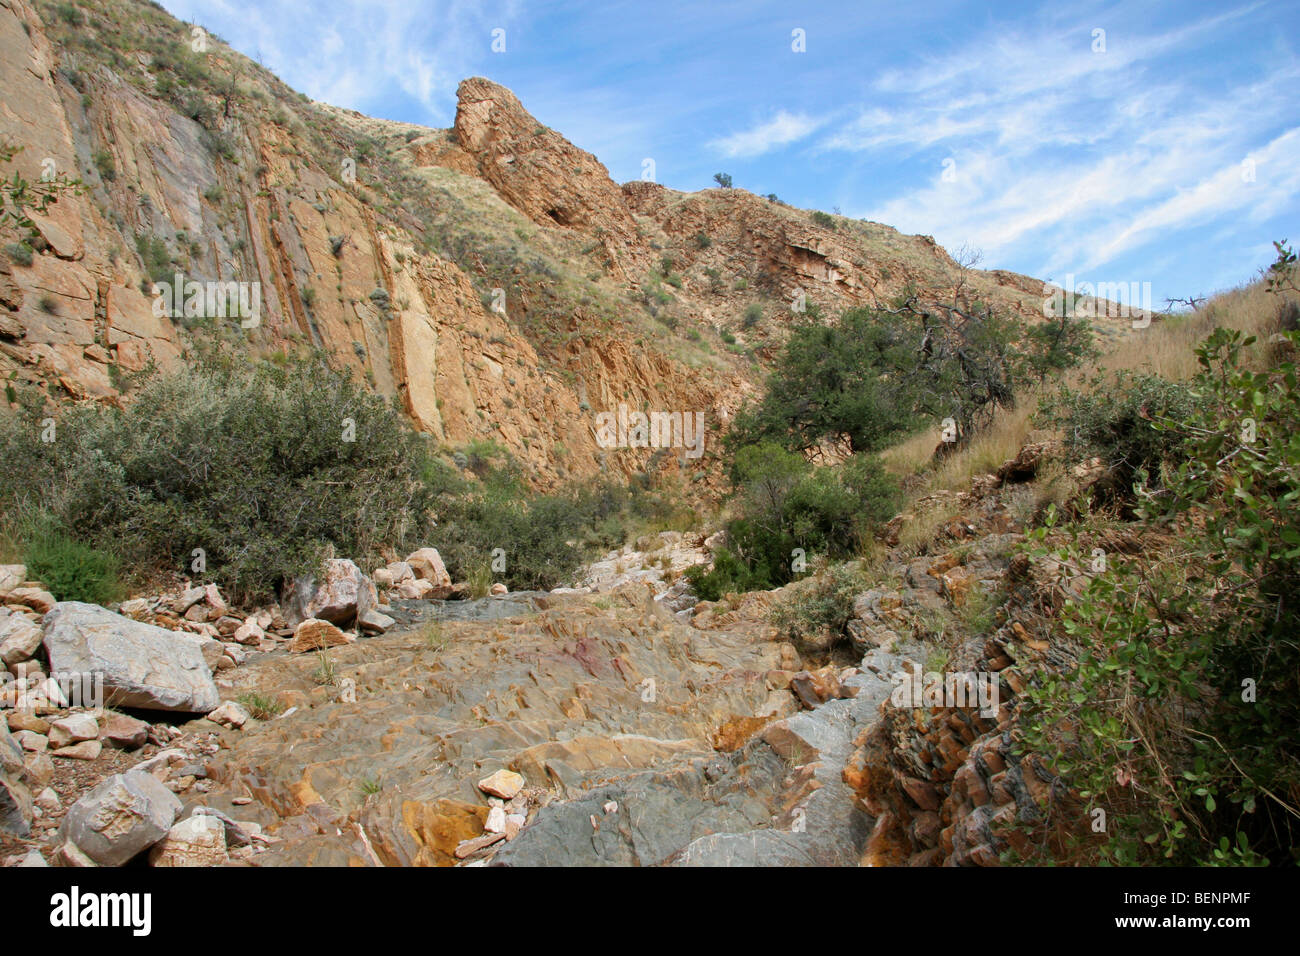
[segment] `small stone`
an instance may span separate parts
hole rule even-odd
[[[98,739],[100,730],[97,721],[87,714],[75,714],[52,722],[48,736],[51,746],[57,749],[84,741]]]
[[[490,808],[484,828],[486,833],[505,833],[507,821],[504,808],[500,806]]]
[[[609,815],[618,812],[618,802],[611,800],[606,802],[603,806],[604,814]]]
[[[95,760],[100,756],[103,746],[99,740],[87,740],[76,744],[57,749],[52,751],[53,756],[72,759],[87,760]]]
[[[43,735],[48,734],[50,724],[46,719],[30,714],[19,711],[14,711],[9,713],[7,718],[8,726],[11,731],[28,731]]]
[[[324,620],[309,618],[298,625],[294,632],[293,639],[288,646],[288,650],[293,653],[299,653],[352,643],[355,639],[350,637],[333,624]]]
[[[490,590],[490,594],[494,596],[500,596],[508,593],[508,587],[503,583],[497,582],[492,584]]]
[[[359,615],[357,621],[359,627],[363,632],[375,634],[383,633],[392,628],[396,623],[395,619],[374,609],[368,609]]]
[[[478,785],[479,789],[488,794],[506,799],[511,799],[523,788],[525,781],[521,775],[510,770],[502,769],[479,781]]]
[[[259,643],[267,637],[264,629],[256,618],[250,617],[244,621],[242,625],[233,632],[233,639],[240,644],[249,645],[254,645]]]
[[[57,793],[51,787],[46,787],[35,797],[35,803],[44,810],[51,813],[59,811],[62,807],[61,801]]]
[[[26,730],[13,733],[13,738],[24,751],[32,753],[42,753],[48,748],[49,742],[45,735]]]
[[[225,701],[207,715],[208,719],[222,726],[234,729],[240,729],[250,718],[250,714],[238,701]]]

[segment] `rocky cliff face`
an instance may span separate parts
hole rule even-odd
[[[652,465],[648,450],[604,450],[597,445],[593,416],[622,402],[634,409],[703,412],[712,431],[753,393],[792,319],[791,304],[800,292],[825,313],[886,300],[909,283],[937,292],[958,280],[958,265],[927,237],[906,237],[882,225],[819,216],[735,189],[685,194],[645,181],[616,185],[598,160],[534,120],[510,91],[479,77],[461,83],[454,129],[436,130],[374,119],[309,101],[213,37],[202,38],[158,8],[135,0],[95,0],[70,11],[25,0],[0,0],[0,138],[22,148],[12,165],[30,181],[49,169],[85,180],[87,192],[63,198],[36,222],[41,236],[29,266],[0,256],[0,377],[39,384],[57,398],[117,402],[129,395],[131,372],[183,362],[199,331],[220,333],[258,357],[316,348],[404,405],[415,425],[451,446],[493,439],[523,461],[538,486],[609,470],[630,474]],[[154,287],[179,273],[191,280],[258,283],[261,310],[256,328],[224,314],[175,318],[156,314]],[[1042,286],[1019,275],[975,272],[966,281],[1003,309],[1037,315]],[[653,467],[686,467],[680,456],[660,455]]]

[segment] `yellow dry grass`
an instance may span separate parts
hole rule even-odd
[[[1197,312],[1159,317],[1147,328],[1129,330],[1093,363],[1072,373],[1066,381],[1073,387],[1085,389],[1096,372],[1132,371],[1150,373],[1176,382],[1190,379],[1198,369],[1194,347],[1217,327],[1233,328],[1259,337],[1251,355],[1256,364],[1263,362],[1264,342],[1276,331],[1284,300],[1268,291],[1262,279],[1217,295]],[[1013,457],[1026,442],[1049,436],[1047,432],[1036,432],[1033,421],[1039,398],[1037,392],[1023,396],[1016,408],[999,410],[991,424],[966,447],[939,463],[927,475],[919,494],[941,489],[966,490],[972,477],[995,470],[1004,461]],[[882,456],[887,468],[896,475],[909,476],[926,472],[940,437],[938,428],[914,436],[885,451]],[[1300,301],[1300,297],[1290,295],[1290,301]]]

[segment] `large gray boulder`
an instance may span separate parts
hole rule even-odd
[[[44,643],[53,673],[102,673],[106,706],[207,714],[221,702],[203,653],[203,640],[196,635],[173,631],[124,617],[98,606],[80,602],[59,602],[44,616]]]
[[[69,810],[61,826],[60,837],[73,844],[94,862],[102,866],[121,866],[165,838],[182,809],[182,802],[157,779],[147,772],[133,770],[107,778],[83,796]]]
[[[374,584],[352,560],[338,558],[325,560],[320,578],[305,574],[294,581],[282,604],[287,621],[294,626],[308,619],[324,620],[341,627],[349,626],[378,604],[377,592]]]

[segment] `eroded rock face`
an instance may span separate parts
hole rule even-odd
[[[221,702],[203,653],[203,642],[199,637],[138,622],[94,605],[78,602],[60,602],[46,615],[43,623],[44,643],[53,671],[68,674],[102,674],[106,705],[205,714]]]
[[[136,770],[109,777],[77,801],[69,810],[59,834],[97,864],[107,866],[125,864],[166,837],[182,807],[180,800],[152,775]]]

